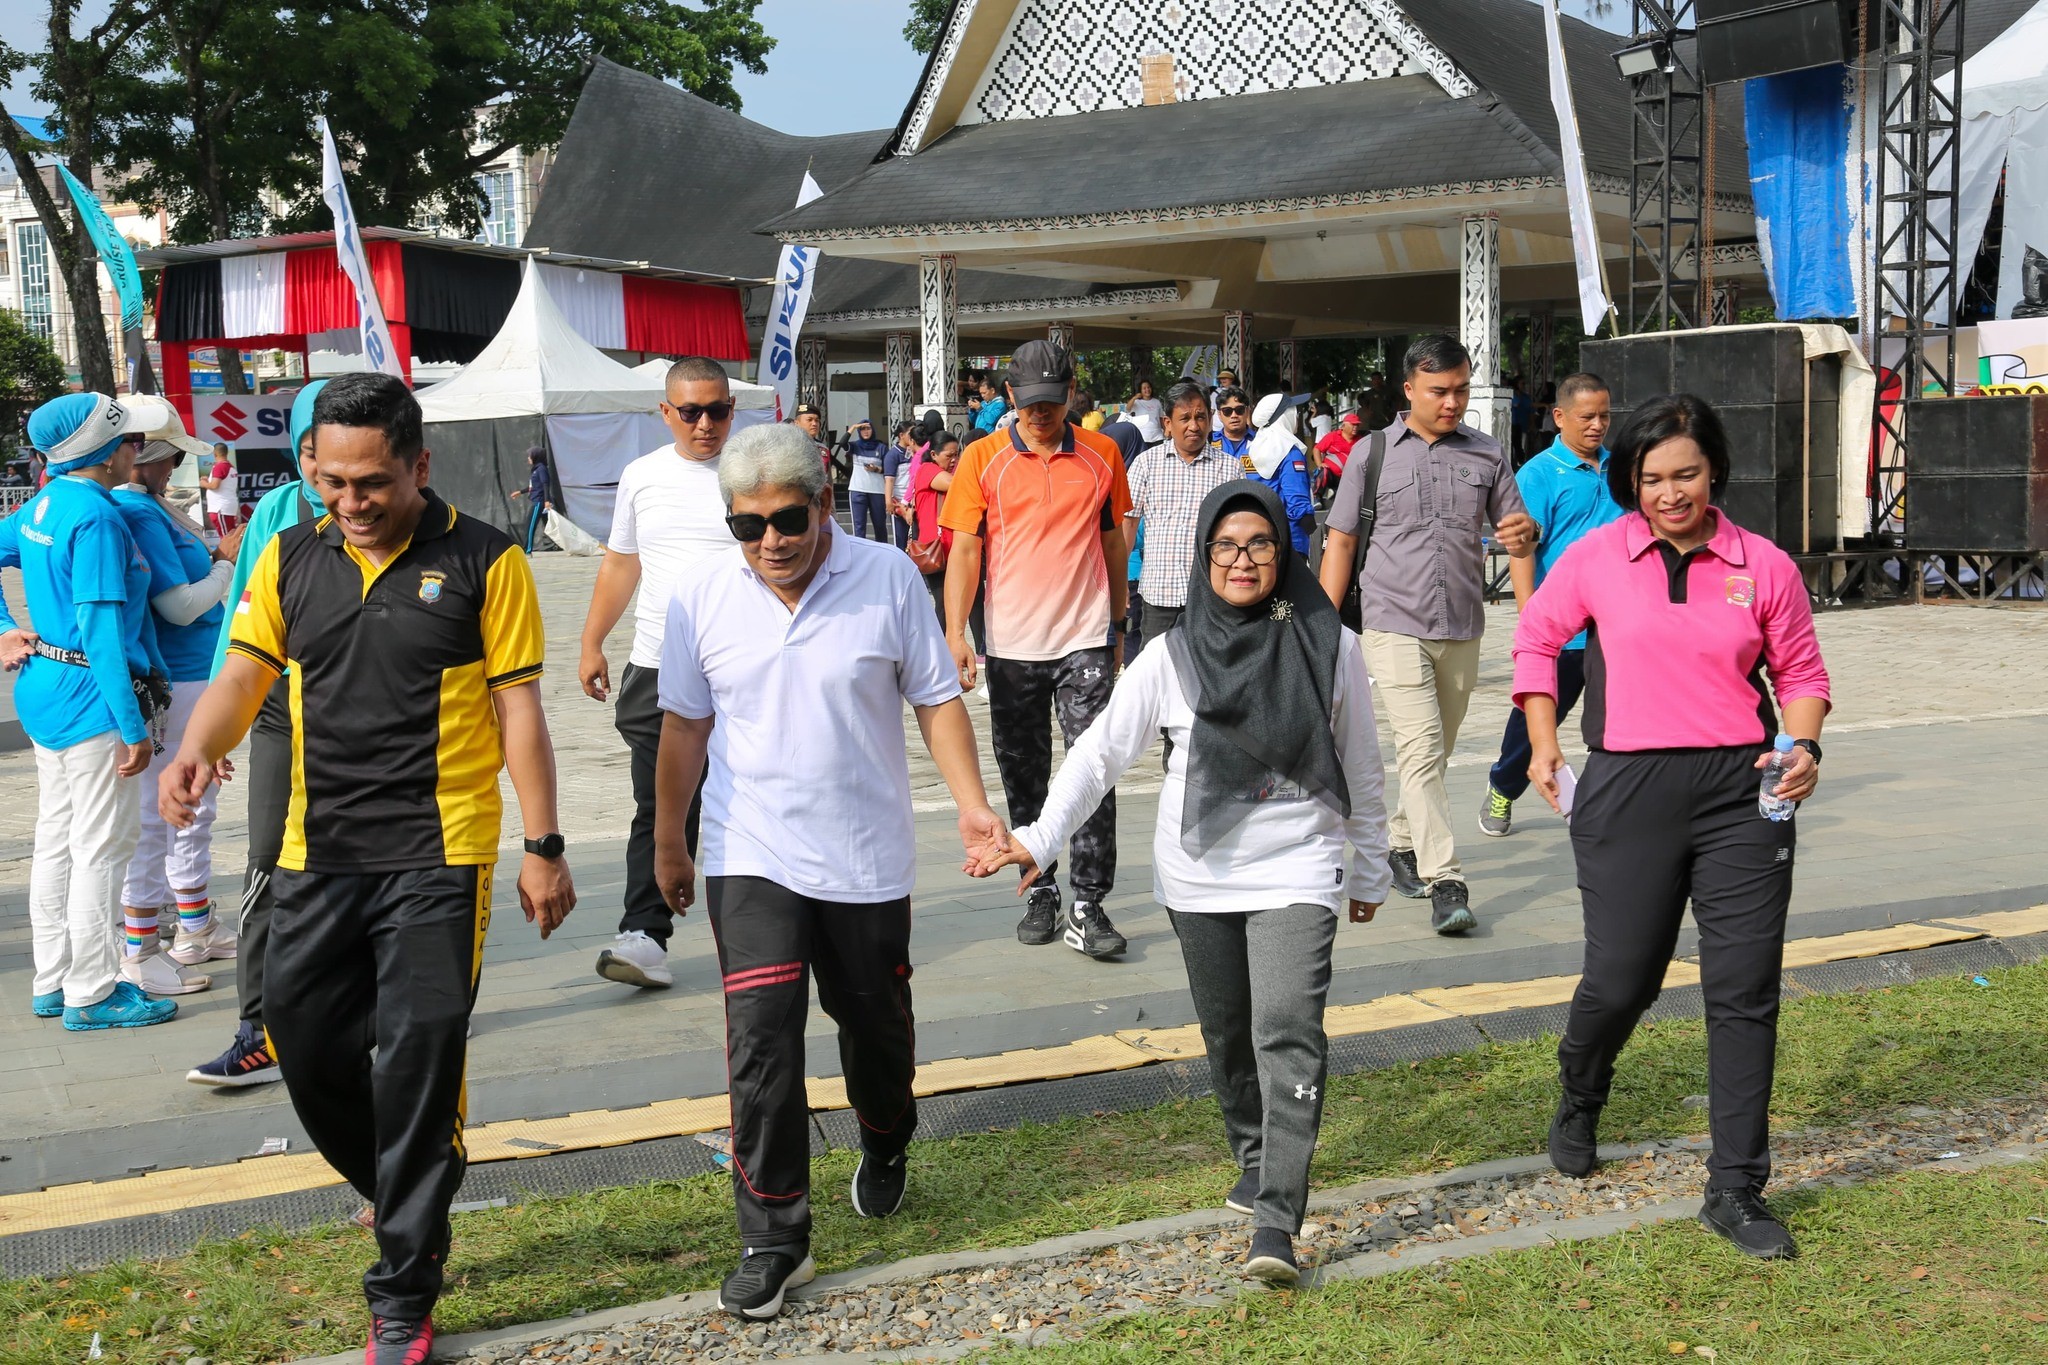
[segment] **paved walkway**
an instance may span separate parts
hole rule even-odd
[[[2048,740],[2048,614],[2037,608],[1988,609],[1937,606],[1827,615],[1820,630],[1838,693],[1823,791],[1802,820],[1801,873],[1794,903],[1795,937],[1837,932],[1907,918],[2027,905],[2044,898],[2038,815],[2026,799]],[[594,955],[615,931],[629,803],[625,753],[604,707],[583,697],[575,684],[575,643],[595,564],[555,554],[538,561],[551,642],[546,694],[563,776],[563,820],[583,902],[562,932],[544,945],[507,902],[491,929],[470,1067],[473,1118],[535,1117],[723,1091],[722,994],[702,915],[687,918],[674,941],[675,990],[636,993],[594,977]],[[1097,965],[1057,945],[1028,949],[1014,942],[1014,886],[976,883],[960,874],[950,806],[930,764],[912,745],[921,857],[915,947],[922,1060],[1050,1044],[1137,1023],[1175,1025],[1192,1019],[1172,930],[1150,897],[1149,863],[1157,761],[1135,772],[1120,790],[1121,879],[1107,907],[1133,945],[1125,962]],[[176,1022],[148,1030],[72,1036],[18,1008],[0,1013],[0,1192],[246,1156],[268,1136],[300,1136],[279,1088],[223,1094],[183,1083],[183,1072],[223,1046],[235,1021],[233,964],[216,965],[214,990],[184,999]],[[1526,825],[1506,841],[1460,835],[1482,929],[1458,942],[1430,935],[1423,903],[1395,902],[1370,926],[1341,926],[1333,1004],[1406,989],[1574,972],[1578,965],[1577,896],[1562,825],[1533,799],[1520,810]],[[34,807],[32,759],[0,754],[0,787],[18,796],[0,804],[0,1000],[28,994],[27,876]],[[1453,807],[1474,817],[1506,704],[1512,608],[1492,610],[1480,692],[1452,764]],[[241,791],[229,786],[216,835],[221,900],[236,898],[246,833]],[[821,1016],[813,1016],[811,1074],[837,1072],[837,1059]],[[985,706],[971,698],[988,777]],[[627,654],[624,631],[611,648],[615,680]]]

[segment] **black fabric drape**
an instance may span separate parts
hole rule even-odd
[[[480,346],[500,331],[521,285],[519,262],[405,244],[402,250],[406,295],[406,320],[415,330],[416,345],[419,330],[478,337]],[[426,360],[427,354],[416,349],[415,354]],[[458,357],[466,362],[475,355]]]
[[[523,501],[515,512],[508,495],[527,486],[526,450],[533,445],[547,447],[545,419],[537,415],[461,422],[429,423],[424,427],[425,444],[431,452],[431,482],[438,495],[463,514],[484,520],[519,537],[523,533],[527,511]]]
[[[164,266],[161,283],[157,335],[160,342],[209,341],[224,339],[224,322],[221,263],[215,260]]]
[[[445,362],[465,365],[475,359],[494,334],[484,335],[433,330],[414,326],[412,332],[412,353],[415,358],[424,362]]]

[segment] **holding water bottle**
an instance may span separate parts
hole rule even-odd
[[[1771,821],[1788,821],[1797,810],[1797,801],[1780,794],[1782,780],[1795,764],[1795,742],[1792,736],[1782,733],[1776,736],[1772,753],[1765,758],[1758,802],[1759,814]]]

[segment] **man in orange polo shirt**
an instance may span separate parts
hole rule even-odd
[[[1052,770],[1050,712],[1056,712],[1063,738],[1070,747],[1107,704],[1115,677],[1111,629],[1123,630],[1128,586],[1122,521],[1132,506],[1123,461],[1113,441],[1068,422],[1075,373],[1067,353],[1050,342],[1034,341],[1017,349],[1005,385],[1017,419],[970,445],[954,471],[939,525],[955,533],[946,571],[947,636],[964,688],[976,686],[976,657],[967,637],[969,613],[986,564],[985,624],[992,741],[1013,828],[1038,819]],[[1072,948],[1098,960],[1119,956],[1128,946],[1101,908],[1115,877],[1115,797],[1112,791],[1071,840],[1074,900],[1062,920],[1056,862],[1046,866],[1030,894],[1017,938],[1035,946],[1060,937]]]

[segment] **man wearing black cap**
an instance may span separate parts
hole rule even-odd
[[[792,420],[794,425],[804,432],[818,449],[821,458],[827,470],[828,481],[831,475],[832,459],[830,448],[824,440],[822,423],[823,419],[821,411],[816,405],[806,402],[797,404]]]
[[[1131,506],[1123,459],[1114,442],[1066,420],[1075,374],[1067,353],[1048,341],[1033,341],[1016,350],[1005,387],[1017,419],[971,445],[954,470],[939,524],[955,533],[946,578],[947,635],[964,687],[975,686],[977,663],[967,637],[969,612],[987,564],[985,611],[992,739],[1013,825],[1028,824],[1041,813],[1051,773],[1050,711],[1056,712],[1065,743],[1072,745],[1108,702],[1116,671],[1108,641],[1113,620],[1121,631],[1127,608],[1126,554],[1122,523]],[[1074,902],[1062,922],[1056,863],[1047,865],[1032,891],[1017,937],[1034,946],[1061,937],[1071,948],[1101,960],[1122,954],[1127,944],[1101,909],[1115,876],[1115,806],[1112,792],[1072,839]]]

